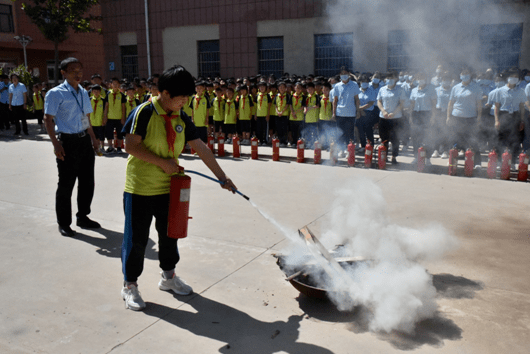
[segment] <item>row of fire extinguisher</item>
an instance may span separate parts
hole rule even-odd
[[[363,165],[367,168],[371,168],[373,163],[374,153],[374,149],[377,155],[377,167],[380,169],[386,169],[387,157],[387,148],[383,142],[375,148],[368,140],[365,149]],[[519,156],[519,166],[517,179],[520,181],[528,181],[528,170],[529,156],[523,151]],[[510,179],[511,155],[507,149],[502,155],[502,159],[500,171],[500,178],[506,180]],[[489,178],[497,178],[497,165],[498,155],[494,150],[489,153],[487,174]],[[465,153],[464,176],[472,177],[474,170],[474,153],[470,148]],[[456,175],[458,162],[458,151],[455,145],[449,152],[449,162],[448,175]],[[426,149],[422,146],[418,148],[417,163],[417,172],[424,172],[426,165]],[[305,163],[305,141],[300,138],[297,142],[297,163]],[[348,166],[353,167],[356,163],[355,150],[356,146],[351,140],[347,147],[348,155],[347,162]],[[280,141],[276,136],[272,141],[272,161],[280,161]],[[314,144],[314,164],[320,164],[322,161],[322,145],[317,140]],[[333,166],[338,163],[338,147],[333,141],[330,145],[330,161]],[[251,140],[251,158],[255,160],[258,159],[258,149],[259,141],[255,136]],[[221,157],[225,156],[224,142],[225,140],[224,134],[221,133],[218,138],[217,156]],[[238,159],[241,155],[240,142],[236,135],[232,140],[233,148],[233,157]],[[209,135],[207,145],[211,151],[215,154],[215,139],[213,135]]]

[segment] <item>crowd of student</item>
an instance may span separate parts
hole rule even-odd
[[[497,74],[491,68],[482,73],[475,73],[465,68],[459,73],[446,70],[440,65],[432,75],[425,72],[351,73],[342,67],[340,75],[333,77],[284,75],[278,78],[273,75],[241,78],[198,78],[195,84],[197,93],[190,97],[183,110],[195,122],[202,140],[206,142],[208,135],[223,133],[228,144],[235,135],[240,136],[242,145],[249,145],[251,136],[256,136],[262,145],[270,145],[273,137],[278,137],[281,147],[295,147],[299,138],[303,138],[309,148],[318,140],[325,150],[334,140],[340,148],[339,158],[346,154],[346,145],[351,140],[357,143],[357,152],[362,153],[368,141],[375,144],[374,131],[379,131],[379,141],[390,147],[392,163],[397,164],[398,153],[412,145],[415,155],[419,146],[424,146],[427,153],[426,166],[430,165],[430,158],[448,158],[448,150],[456,144],[461,157],[469,147],[474,151],[476,169],[482,164],[480,151],[508,149],[513,155],[512,164],[522,148],[526,150],[530,145],[528,117],[530,93],[530,72],[513,68]],[[145,79],[135,79],[131,82],[117,78],[104,82],[99,74],[81,84],[89,91],[93,109],[91,120],[102,153],[120,153],[123,139],[121,131],[127,117],[134,108],[158,95],[158,75]],[[2,115],[0,129],[9,129],[10,123],[15,124],[17,135],[22,130],[28,134],[24,113],[27,103],[24,84],[19,83],[16,74],[9,78],[4,75],[0,84]],[[42,111],[46,90],[45,85],[35,84],[30,99],[33,114],[42,128]],[[103,150],[105,138],[109,141],[108,148]]]

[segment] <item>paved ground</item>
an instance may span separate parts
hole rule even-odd
[[[193,176],[189,238],[179,241],[182,259],[176,271],[193,286],[196,294],[186,297],[176,296],[157,290],[159,275],[156,241],[151,241],[146,255],[145,270],[138,284],[148,307],[141,313],[125,310],[121,298],[120,244],[123,226],[122,195],[126,159],[121,156],[96,158],[96,190],[91,217],[102,223],[103,229],[96,231],[79,230],[76,238],[60,237],[55,221],[54,202],[57,173],[51,145],[43,136],[15,139],[5,134],[0,137],[0,316],[0,353],[350,353],[388,353],[413,350],[423,353],[528,353],[530,345],[530,256],[529,185],[521,182],[446,176],[446,160],[434,160],[436,173],[419,174],[406,168],[411,156],[403,156],[401,169],[385,171],[295,163],[292,159],[270,162],[271,148],[260,148],[261,158],[257,160],[224,158],[219,162],[241,190],[284,226],[294,229],[310,224],[317,235],[321,234],[318,219],[330,211],[333,198],[331,191],[359,178],[370,179],[380,186],[388,203],[387,211],[392,221],[405,226],[418,226],[438,221],[454,232],[461,246],[442,261],[426,263],[438,292],[439,313],[435,317],[417,324],[415,335],[372,333],[363,325],[359,311],[340,313],[330,304],[302,296],[285,280],[272,255],[287,246],[288,240],[243,198],[231,195],[206,179]],[[181,162],[186,168],[207,172],[199,159],[187,156]],[[294,149],[284,152],[294,158]]]

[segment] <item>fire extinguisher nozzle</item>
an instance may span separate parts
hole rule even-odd
[[[224,182],[221,181],[196,171],[189,170],[185,170],[185,172],[195,174],[208,179],[212,181],[216,182],[222,185],[224,185]],[[250,201],[249,197],[245,195],[239,191],[232,188],[233,189],[231,190],[240,195],[248,201]]]

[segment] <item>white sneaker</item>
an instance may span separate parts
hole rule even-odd
[[[448,157],[449,157],[447,152],[444,151],[441,156],[442,159],[448,159]]]
[[[162,277],[158,285],[160,290],[168,291],[172,291],[178,295],[190,295],[193,291],[192,287],[188,285],[185,281],[179,278],[178,276],[174,275],[172,279],[165,279],[162,272]]]
[[[432,164],[429,158],[426,158],[425,161],[425,166],[430,167],[428,166],[432,166]]]
[[[125,307],[132,310],[137,311],[143,310],[147,306],[141,297],[141,296],[136,285],[130,285],[130,287],[124,286],[121,291],[122,298],[125,302]]]
[[[465,156],[465,154],[463,150],[460,150],[458,153],[458,157],[460,157],[460,158]]]
[[[344,153],[341,149],[341,151],[339,151],[338,156],[340,158],[344,157]]]
[[[440,155],[438,151],[439,150],[435,150],[432,155],[431,158],[436,158],[440,157]]]
[[[474,168],[475,171],[481,171],[482,167],[481,165],[475,165]]]
[[[511,167],[511,171],[518,171],[516,169],[516,165],[514,164],[512,164]]]

